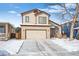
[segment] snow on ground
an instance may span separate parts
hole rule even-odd
[[[69,41],[69,39],[62,39],[54,38],[54,41],[52,38],[52,42],[60,46],[65,49],[69,52],[75,51],[79,51],[79,40],[73,39],[75,40]]]
[[[4,43],[5,45],[5,41],[0,41],[0,48]]]
[[[6,41],[0,41],[0,42],[4,42],[0,45],[0,50],[4,50],[9,52],[11,54],[16,54],[20,48],[24,40],[20,40],[13,39]]]

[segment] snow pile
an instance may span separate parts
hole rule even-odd
[[[0,50],[4,50],[9,52],[11,54],[16,54],[20,48],[24,40],[19,40],[13,39],[15,40],[9,40],[4,42],[6,43],[0,46]]]
[[[57,37],[54,41],[53,39],[52,42],[60,46],[65,49],[69,52],[75,51],[79,51],[79,40],[73,39],[75,40],[69,41],[69,39],[57,39]]]

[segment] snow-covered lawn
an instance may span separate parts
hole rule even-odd
[[[4,50],[9,52],[11,54],[16,54],[20,48],[24,40],[20,40],[12,39],[11,40],[5,41],[0,41],[0,50]]]
[[[6,41],[0,41],[0,47],[4,44],[5,44]]]
[[[62,39],[54,38],[53,37],[52,42],[60,46],[65,49],[69,52],[75,51],[79,51],[79,40],[73,39],[75,40],[69,41],[69,39]]]

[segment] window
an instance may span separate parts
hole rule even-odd
[[[25,16],[25,22],[29,22],[29,16]]]
[[[5,33],[5,29],[4,26],[0,26],[0,33]]]
[[[41,24],[46,24],[47,22],[47,18],[45,17],[40,16],[38,19],[38,23]]]

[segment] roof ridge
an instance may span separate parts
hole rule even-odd
[[[51,15],[46,12],[36,8],[34,9],[33,9],[20,13],[22,14],[30,12],[34,10],[40,10],[38,11],[43,12],[49,15],[49,16]]]

